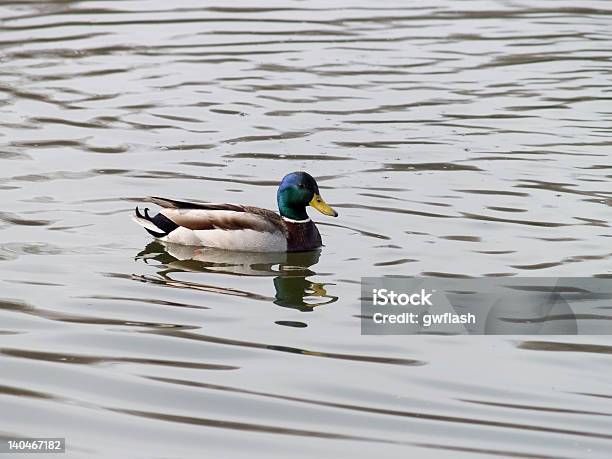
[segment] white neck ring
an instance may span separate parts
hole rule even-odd
[[[289,217],[282,216],[282,219],[287,222],[294,223],[306,223],[311,221],[311,219],[309,218],[301,220],[296,220],[288,218]]]

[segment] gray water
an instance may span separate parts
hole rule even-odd
[[[545,337],[360,336],[359,283],[361,276],[611,276],[611,239],[612,6],[610,2],[506,1],[369,2],[352,0],[334,2],[64,1],[5,1],[0,4],[0,436],[66,437],[69,458],[433,457],[608,458],[612,447],[612,339],[604,336]],[[149,195],[274,207],[276,187],[283,174],[302,168],[318,178],[323,197],[341,213],[338,220],[315,214],[326,247],[311,256],[253,256],[199,252],[157,245],[129,219],[133,208]]]

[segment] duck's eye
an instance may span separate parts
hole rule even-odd
[[[303,189],[304,187],[305,189],[305,185],[303,184],[298,184],[298,187]]]

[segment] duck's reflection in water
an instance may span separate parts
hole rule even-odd
[[[329,295],[326,290],[327,284],[312,282],[308,278],[317,274],[311,268],[319,262],[320,251],[285,253],[271,253],[234,252],[201,247],[194,247],[155,241],[149,244],[135,257],[148,263],[153,260],[161,263],[159,277],[155,279],[147,276],[134,276],[138,280],[165,284],[174,287],[195,289],[270,301],[279,306],[297,309],[301,311],[311,311],[314,307],[330,304],[337,301],[338,297]],[[176,280],[172,278],[172,274],[181,272],[202,272],[223,274],[235,276],[251,276],[272,277],[276,296],[268,297],[234,288]]]

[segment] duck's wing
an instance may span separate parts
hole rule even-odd
[[[246,206],[231,204],[205,203],[197,203],[158,197],[148,197],[146,201],[154,203],[164,208],[171,209],[191,209],[214,210],[243,211]]]
[[[270,210],[256,207],[231,204],[201,204],[156,197],[152,197],[148,199],[164,208],[156,216],[150,216],[146,208],[142,214],[138,208],[134,219],[152,235],[164,241],[192,245],[200,245],[232,250],[263,251],[286,250],[286,227],[278,214]]]

